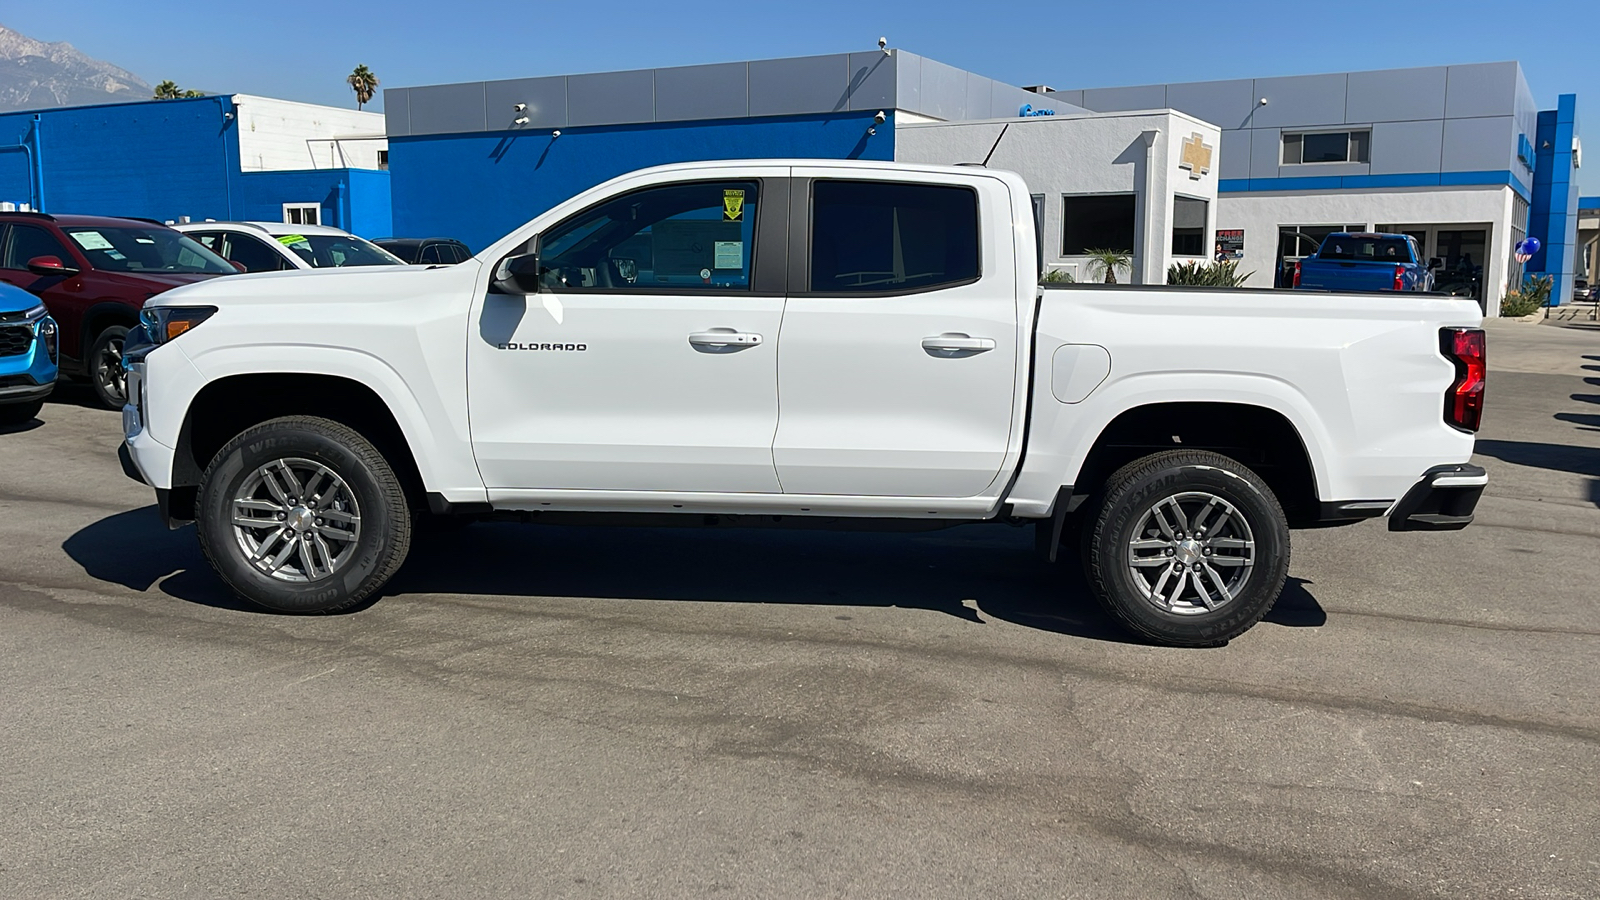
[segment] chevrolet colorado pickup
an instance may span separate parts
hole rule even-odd
[[[153,488],[169,525],[195,520],[202,549],[224,582],[257,604],[296,613],[344,609],[373,596],[400,567],[424,516],[508,514],[540,521],[931,528],[968,523],[1032,524],[1045,557],[1074,542],[1096,596],[1124,625],[1156,643],[1219,645],[1249,629],[1275,602],[1287,576],[1291,529],[1387,516],[1392,530],[1464,528],[1488,479],[1470,460],[1484,392],[1484,346],[1479,309],[1468,299],[1128,286],[1040,286],[1030,190],[1016,173],[827,160],[682,163],[624,175],[560,204],[462,264],[234,276],[166,292],[145,305],[144,332],[130,347],[123,468]]]

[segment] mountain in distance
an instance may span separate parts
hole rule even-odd
[[[66,42],[47,43],[34,40],[0,24],[0,111],[6,111],[151,99],[153,87],[137,75],[115,66],[89,57]]]

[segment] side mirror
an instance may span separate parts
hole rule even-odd
[[[248,273],[249,270],[247,266],[240,262],[235,260],[229,260],[232,266],[236,269],[238,273]]]
[[[540,268],[538,252],[510,256],[505,258],[497,265],[492,282],[493,288],[500,293],[519,295],[535,294],[540,290],[539,278]]]
[[[34,274],[42,276],[56,276],[69,277],[79,273],[79,269],[65,264],[56,256],[39,256],[31,259],[27,262],[27,269]]]
[[[1427,268],[1430,270],[1444,268],[1444,259],[1437,257],[1429,258]]]

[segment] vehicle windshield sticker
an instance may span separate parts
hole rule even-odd
[[[136,243],[143,244],[147,244],[151,245],[155,244],[155,239],[148,237],[136,237],[135,239]]]
[[[302,235],[294,234],[277,237],[278,242],[287,246],[292,246],[296,244],[309,244],[309,241]]]
[[[736,241],[715,241],[714,246],[714,269],[742,269],[743,263],[742,242]]]
[[[745,193],[744,189],[724,189],[724,221],[742,221]]]
[[[114,248],[107,247],[105,251],[107,256],[114,260],[120,261],[125,259],[125,256],[120,252]]]
[[[113,246],[103,235],[95,231],[73,231],[68,233],[84,250],[110,250]]]

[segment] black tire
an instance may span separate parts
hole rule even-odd
[[[87,360],[88,378],[100,403],[108,408],[120,410],[126,402],[126,376],[122,369],[122,352],[125,338],[130,329],[120,325],[111,325],[98,333],[93,343]]]
[[[0,405],[0,425],[6,426],[23,424],[37,417],[44,405],[43,399],[29,402],[5,404]]]
[[[197,526],[202,550],[221,579],[239,595],[271,610],[296,613],[328,613],[359,605],[383,587],[404,562],[412,539],[413,519],[401,482],[383,455],[359,433],[339,423],[315,417],[299,416],[270,420],[241,433],[219,451],[204,473],[197,504]],[[234,526],[235,500],[267,464],[285,460],[322,465],[343,481],[359,521],[358,533],[342,550],[350,555],[319,577],[302,581],[283,580],[308,567],[293,559],[284,575],[270,575],[250,562],[240,530]],[[271,527],[243,532],[260,538],[263,547],[274,531]],[[296,511],[310,504],[296,504]],[[308,532],[299,536],[312,541]],[[276,544],[280,549],[293,541]]]
[[[1157,453],[1127,464],[1108,479],[1098,507],[1091,512],[1084,530],[1082,556],[1091,589],[1108,612],[1131,631],[1154,642],[1170,646],[1201,647],[1222,645],[1248,630],[1270,610],[1283,589],[1290,559],[1290,541],[1286,517],[1276,497],[1255,473],[1230,458],[1209,452],[1180,450]],[[1206,524],[1221,528],[1205,536]],[[1171,533],[1188,535],[1186,540],[1174,540]],[[1199,580],[1198,587],[1186,581],[1191,575]],[[1176,513],[1169,500],[1179,500]]]

